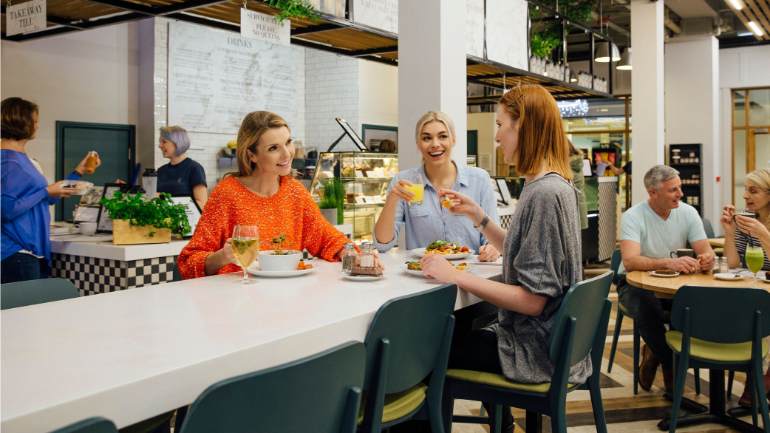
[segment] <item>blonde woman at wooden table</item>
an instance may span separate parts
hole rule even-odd
[[[746,176],[743,198],[744,198],[747,210],[755,213],[756,218],[737,214],[734,205],[728,205],[724,207],[720,221],[724,231],[725,239],[724,254],[731,268],[746,267],[745,256],[747,245],[760,246],[764,252],[763,270],[770,271],[770,259],[767,255],[770,251],[770,169],[764,168],[753,171]],[[751,407],[752,402],[751,382],[747,382],[739,402],[740,406]],[[770,390],[770,370],[764,376],[765,388]]]

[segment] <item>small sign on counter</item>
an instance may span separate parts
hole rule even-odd
[[[5,12],[6,16],[6,36],[10,36],[18,34],[30,33],[46,29],[46,0],[33,0],[27,2],[10,5],[8,5]]]

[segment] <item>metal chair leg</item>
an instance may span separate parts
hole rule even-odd
[[[619,338],[622,323],[624,315],[618,304],[616,312],[616,318],[615,325],[609,358],[607,372],[610,373],[612,369],[613,364]]]

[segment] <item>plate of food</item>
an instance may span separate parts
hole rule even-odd
[[[663,278],[672,278],[676,277],[680,275],[680,273],[676,271],[664,269],[659,269],[661,270],[654,270],[649,273],[651,276]]]
[[[300,276],[308,274],[314,271],[315,269],[312,264],[308,263],[301,259],[296,266],[296,268],[291,270],[261,270],[257,262],[255,262],[246,270],[251,274],[259,277],[278,278],[283,278]]]
[[[743,280],[743,275],[735,273],[728,272],[725,272],[721,273],[715,273],[714,276],[715,279],[727,281],[734,281]]]
[[[421,261],[409,261],[405,263],[406,266],[404,270],[407,274],[409,274],[421,277],[428,278],[423,274],[421,265]],[[470,264],[466,262],[462,262],[460,263],[454,264],[455,269],[461,271],[465,271],[470,269]]]
[[[422,257],[427,254],[437,254],[442,256],[449,260],[463,259],[473,254],[469,247],[465,246],[461,246],[456,243],[443,240],[438,240],[433,242],[432,242],[425,248],[419,248],[411,251],[412,255],[418,257]]]

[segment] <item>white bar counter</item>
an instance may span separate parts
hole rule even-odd
[[[188,241],[184,240],[177,240],[166,243],[131,245],[112,245],[112,236],[108,234],[89,236],[77,234],[51,235],[52,261],[52,276],[70,279],[84,295],[104,293],[172,281],[177,257]]]
[[[381,256],[386,267],[385,278],[374,282],[347,281],[340,273],[341,264],[314,260],[315,272],[288,280],[259,278],[255,284],[241,285],[239,273],[188,280],[2,311],[1,430],[5,433],[45,432],[90,416],[106,416],[121,428],[190,403],[208,386],[222,379],[292,361],[351,340],[363,341],[369,324],[376,310],[389,299],[434,288],[437,282],[404,273],[406,255],[393,251]],[[476,265],[471,271],[487,278],[501,273],[501,265]],[[471,305],[479,300],[461,291],[457,298],[456,309]]]

